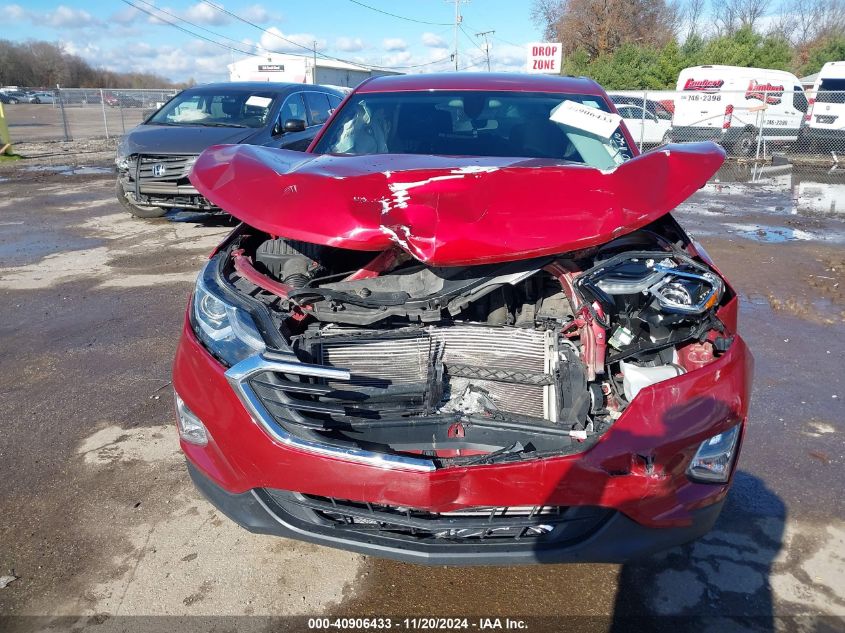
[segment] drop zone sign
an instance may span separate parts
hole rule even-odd
[[[530,73],[537,73],[560,74],[562,61],[562,47],[560,43],[532,43],[527,45],[528,55],[527,71]]]

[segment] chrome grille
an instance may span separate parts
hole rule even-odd
[[[196,155],[142,155],[137,156],[134,161],[130,163],[130,173],[137,174],[139,182],[174,182],[186,178],[197,158]]]

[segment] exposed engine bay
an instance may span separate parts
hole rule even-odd
[[[267,353],[293,355],[303,364],[348,370],[348,379],[268,372],[252,379],[252,387],[275,420],[290,432],[324,442],[362,446],[378,452],[428,456],[439,465],[494,463],[582,451],[596,441],[620,416],[640,390],[711,363],[731,345],[732,336],[716,313],[733,295],[718,275],[701,259],[670,215],[594,249],[497,264],[445,267],[427,266],[398,248],[375,253],[275,238],[242,224],[217,255],[219,276],[234,290],[261,308],[279,343]]]

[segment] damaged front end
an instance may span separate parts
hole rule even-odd
[[[583,452],[601,439],[643,389],[713,363],[732,346],[734,294],[667,212],[704,182],[722,160],[720,149],[701,146],[684,150],[672,148],[633,159],[610,173],[579,166],[550,166],[440,159],[423,173],[382,171],[378,157],[344,158],[344,175],[330,156],[322,160],[252,148],[217,148],[201,156],[191,178],[201,193],[245,221],[212,258],[200,278],[190,314],[195,336],[228,368],[227,378],[253,417],[276,441],[308,451],[382,467],[425,471],[528,460]],[[585,193],[552,200],[548,181],[539,208],[522,205],[539,194],[516,192],[515,182],[530,190],[535,178],[590,184]],[[634,195],[634,181],[645,173],[675,175],[672,182],[653,182],[648,192]],[[276,187],[280,199],[257,206],[262,193]],[[559,207],[579,208],[568,217]]]

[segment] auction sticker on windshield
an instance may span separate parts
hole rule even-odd
[[[621,116],[615,113],[607,112],[570,100],[565,100],[551,111],[549,119],[555,122],[582,130],[600,137],[609,139],[620,124]]]
[[[246,101],[246,105],[251,106],[261,107],[265,108],[269,106],[273,99],[269,97],[263,97],[255,95],[251,95]]]

